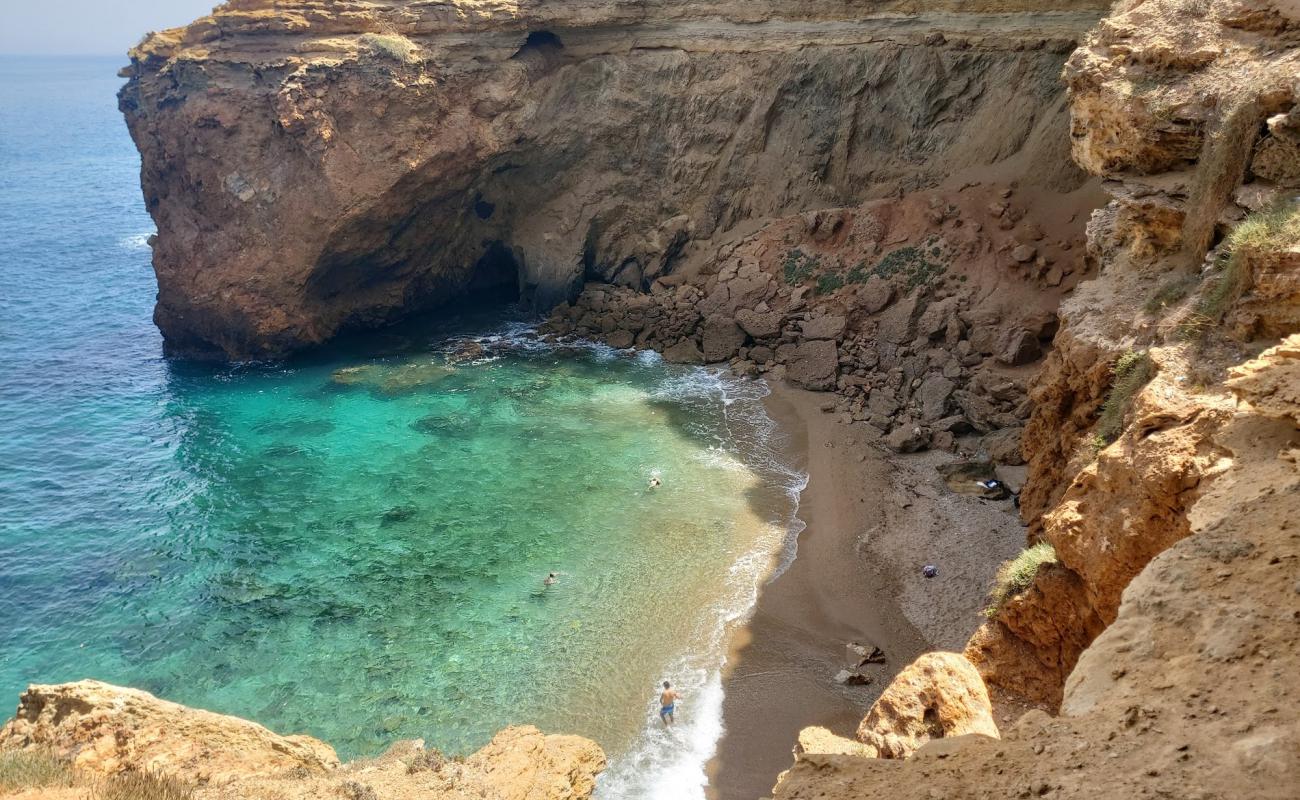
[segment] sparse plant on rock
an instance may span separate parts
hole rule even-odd
[[[1251,278],[1248,259],[1251,254],[1273,252],[1300,244],[1300,200],[1291,199],[1251,214],[1230,233],[1223,245],[1224,254],[1217,261],[1215,271],[1207,282],[1192,312],[1180,326],[1180,332],[1185,339],[1198,339],[1220,324],[1231,307],[1249,288]]]
[[[1133,397],[1155,376],[1157,369],[1145,351],[1129,351],[1119,357],[1112,370],[1113,377],[1111,387],[1102,408],[1092,441],[1102,443],[1098,450],[1117,439],[1123,427],[1124,416]]]
[[[989,618],[995,617],[1002,607],[1009,599],[1022,592],[1031,585],[1040,566],[1047,563],[1054,563],[1058,560],[1053,546],[1046,542],[1040,542],[1022,551],[1014,558],[1004,563],[996,574],[994,586],[990,593],[990,603],[983,613]]]
[[[366,33],[359,40],[374,53],[405,63],[412,61],[415,53],[418,48],[411,40],[399,34],[377,33]]]

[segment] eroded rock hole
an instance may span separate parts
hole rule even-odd
[[[520,286],[521,266],[513,251],[500,240],[489,243],[482,257],[476,262],[472,278],[466,289],[466,299],[469,303],[487,305],[509,304],[518,302],[520,298]]]
[[[529,33],[520,49],[514,54],[513,58],[522,58],[533,52],[544,54],[552,53],[563,48],[563,44],[558,36],[549,31],[542,30]]]

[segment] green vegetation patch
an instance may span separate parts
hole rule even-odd
[[[809,255],[797,248],[788,251],[782,263],[782,277],[789,286],[800,285],[811,279],[815,281],[816,294],[828,294],[847,285],[864,283],[876,276],[886,279],[902,276],[909,291],[946,273],[948,267],[942,262],[943,248],[939,240],[932,237],[922,247],[909,246],[896,249],[887,254],[876,264],[869,267],[864,260],[845,271],[840,268],[824,267],[819,256]]]
[[[803,283],[815,275],[820,265],[820,258],[816,256],[811,256],[796,248],[787,252],[782,265],[783,278],[788,285],[795,286]]]
[[[1291,199],[1251,214],[1232,231],[1223,245],[1224,255],[1220,257],[1193,310],[1180,326],[1179,331],[1186,340],[1200,338],[1221,323],[1234,302],[1244,294],[1249,285],[1248,254],[1278,251],[1300,244],[1300,201]]]
[[[1046,542],[1040,542],[1022,551],[1015,558],[1003,563],[996,574],[994,586],[990,594],[990,604],[984,611],[985,617],[994,618],[1008,600],[1024,591],[1031,585],[1040,566],[1047,563],[1056,563],[1058,560],[1053,546]]]
[[[946,272],[946,266],[937,259],[943,252],[936,241],[932,240],[927,243],[929,256],[924,248],[909,246],[898,248],[885,255],[877,265],[872,269],[871,273],[887,279],[900,275],[904,277],[908,290],[929,283]]]
[[[1128,351],[1117,359],[1112,371],[1112,384],[1102,408],[1094,434],[1094,450],[1099,450],[1116,440],[1122,430],[1124,418],[1132,399],[1157,373],[1156,367],[1146,352]]]
[[[70,763],[51,754],[37,751],[0,751],[0,789],[9,792],[16,792],[21,790],[57,786],[73,786],[75,776]]]

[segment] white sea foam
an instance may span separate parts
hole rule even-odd
[[[121,238],[118,243],[121,248],[128,250],[146,250],[150,248],[149,241],[150,237],[154,235],[154,231],[150,231],[130,235]]]

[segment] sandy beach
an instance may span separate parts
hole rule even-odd
[[[799,517],[806,523],[793,564],[764,586],[750,624],[735,635],[725,678],[724,734],[711,767],[711,796],[717,800],[752,800],[769,795],[778,773],[792,762],[791,749],[801,728],[818,724],[848,737],[893,675],[926,649],[959,649],[981,620],[979,612],[997,566],[1022,548],[1025,536],[1010,501],[990,502],[948,491],[933,466],[956,457],[938,452],[897,457],[878,446],[874,429],[862,424],[847,425],[820,409],[827,396],[773,384],[767,411],[789,435],[793,459],[806,467],[810,480],[800,499]],[[846,664],[846,644],[852,641],[881,647],[888,661],[862,669],[874,679],[869,686],[841,686],[833,678]],[[920,572],[926,563],[939,566],[939,577],[927,580]]]

